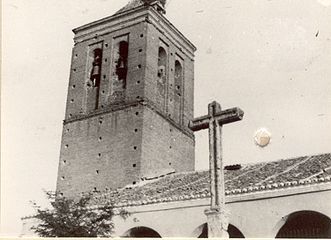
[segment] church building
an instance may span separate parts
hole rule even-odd
[[[205,209],[210,206],[210,171],[196,171],[194,153],[195,140],[193,131],[189,127],[189,122],[194,118],[194,55],[196,48],[165,16],[165,1],[131,0],[127,5],[111,16],[74,29],[74,43],[65,117],[63,129],[57,184],[57,192],[66,197],[77,197],[84,192],[97,192],[94,205],[102,205],[105,200],[114,200],[116,209],[125,209],[131,214],[125,219],[119,216],[114,216],[115,237],[208,237]],[[228,210],[229,220],[228,232],[230,238],[241,237],[277,237],[281,238],[302,237],[331,238],[331,154],[321,154],[254,164],[225,166],[225,202]],[[28,229],[24,229],[24,236],[30,236]]]

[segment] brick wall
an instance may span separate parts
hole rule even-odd
[[[76,116],[83,116],[91,112],[93,101],[91,97],[95,96],[94,89],[88,90],[87,86],[91,65],[89,54],[94,47],[103,47],[103,54],[99,95],[99,109],[105,109],[110,106],[115,102],[111,97],[112,83],[112,77],[113,71],[111,71],[112,59],[112,50],[114,42],[114,38],[127,34],[129,35],[129,42],[128,69],[125,96],[126,94],[125,101],[137,100],[137,97],[143,98],[143,81],[145,69],[143,63],[145,62],[146,50],[146,42],[144,37],[145,29],[145,23],[138,23],[138,24],[101,36],[77,43],[73,49],[73,54],[69,84],[65,119],[72,119]],[[89,91],[93,93],[88,94]]]
[[[178,172],[187,171],[193,171],[195,162],[194,155],[194,138],[184,132],[162,116],[151,109],[146,107],[144,108],[142,146],[142,176],[159,175],[163,173],[174,171]]]
[[[97,190],[106,190],[106,188],[114,188],[129,184],[140,179],[140,167],[139,163],[141,158],[142,120],[142,106],[136,106],[110,113],[104,114],[79,121],[75,121],[64,125],[61,151],[58,175],[57,189],[65,194],[69,196],[82,192]]]

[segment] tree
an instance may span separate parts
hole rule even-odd
[[[41,206],[34,204],[37,213],[34,217],[38,220],[37,224],[31,228],[35,233],[42,237],[108,237],[112,234],[114,226],[112,219],[114,215],[113,203],[109,202],[101,206],[95,207],[91,206],[91,202],[93,195],[92,193],[83,195],[80,199],[76,200],[60,196],[52,192],[46,192],[48,198],[50,202],[51,208],[42,209]],[[128,214],[123,210],[119,212],[122,217],[124,217]]]

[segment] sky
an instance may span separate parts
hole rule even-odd
[[[208,103],[215,100],[221,104],[223,109],[239,106],[245,113],[243,121],[223,126],[223,159],[226,164],[248,163],[277,160],[285,158],[331,152],[331,0],[168,0],[166,17],[197,47],[195,62],[195,116],[206,115]],[[41,204],[45,204],[43,189],[48,190],[55,190],[57,171],[71,57],[71,51],[73,44],[71,29],[113,14],[129,0],[3,0],[2,27],[1,140],[1,235],[17,236],[21,233],[22,225],[20,218],[32,214],[33,210],[29,201],[34,200]],[[196,139],[196,169],[208,169],[208,140],[207,131],[195,133]],[[264,149],[254,144],[254,133],[261,128],[266,128],[271,134],[271,142]]]

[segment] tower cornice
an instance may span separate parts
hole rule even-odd
[[[172,124],[172,126],[176,128],[189,137],[193,139],[194,139],[194,136],[192,131],[186,127],[186,129],[185,129],[163,113],[157,106],[147,99],[141,99],[143,100],[123,103],[121,102],[118,104],[114,104],[105,109],[101,109],[92,113],[85,115],[76,116],[70,119],[63,120],[63,125],[69,124],[75,122],[81,121],[98,116],[101,116],[105,114],[113,112],[120,111],[124,109],[139,106],[145,106],[150,109],[154,111],[159,115],[165,119]]]
[[[167,19],[161,14],[151,6],[141,6],[131,10],[121,13],[110,16],[84,25],[72,30],[75,34],[74,40],[76,44],[80,42],[86,41],[110,33],[142,22],[146,22],[153,25],[161,32],[166,32],[169,37],[188,55],[192,60],[194,56],[191,54],[196,51],[196,47]]]

